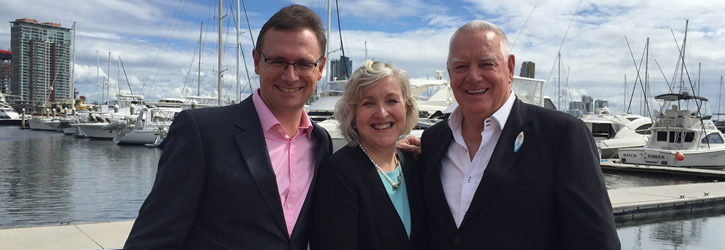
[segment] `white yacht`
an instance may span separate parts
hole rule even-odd
[[[682,167],[712,168],[721,169],[725,167],[725,142],[721,133],[709,117],[702,117],[697,110],[679,109],[679,105],[683,103],[688,104],[707,101],[706,98],[690,95],[687,91],[680,94],[666,94],[655,97],[656,99],[666,101],[665,105],[672,104],[664,113],[656,112],[655,125],[650,129],[652,136],[644,147],[625,149],[620,149],[618,154],[622,163]]]
[[[0,95],[0,125],[13,125],[17,126],[21,125],[22,119],[21,121],[21,117],[6,101],[4,96],[1,92]]]
[[[653,122],[651,118],[640,116],[633,116],[629,115],[627,119],[632,121],[620,128],[612,138],[601,140],[597,142],[597,146],[600,150],[602,159],[617,157],[617,153],[620,149],[641,147],[645,145],[650,136],[650,132],[649,128],[652,126]]]
[[[135,113],[144,108],[143,101],[144,97],[140,95],[117,94],[116,104],[112,107],[108,105],[100,105],[101,110],[97,112],[93,112],[89,113],[88,121],[71,124],[71,127],[77,127],[77,137],[85,137],[93,139],[113,139],[117,132],[118,131],[108,127],[110,123],[121,120],[136,120]],[[107,129],[103,129],[105,125]]]
[[[168,130],[174,118],[183,109],[179,108],[149,108],[141,111],[138,115],[135,123],[129,123],[129,125],[119,129],[117,133],[114,135],[113,142],[117,144],[154,144],[162,131]]]
[[[28,120],[28,124],[31,129],[34,130],[52,131],[56,131],[56,127],[51,126],[51,122],[52,122],[58,118],[47,116],[33,116],[32,118]]]
[[[614,138],[620,130],[633,121],[639,119],[644,118],[643,116],[632,114],[618,114],[612,113],[606,108],[597,109],[595,114],[587,114],[580,118],[585,124],[590,131],[596,142]],[[634,130],[641,130],[644,128],[634,128]],[[652,123],[651,119],[648,120]],[[647,127],[643,129],[649,128]]]
[[[324,88],[320,91],[319,98],[310,104],[307,108],[307,113],[310,119],[314,121],[323,121],[332,118],[335,110],[335,106],[338,100],[341,98],[344,91],[347,80],[335,80],[327,83]]]

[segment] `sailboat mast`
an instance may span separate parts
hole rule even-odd
[[[120,95],[120,81],[121,61],[120,55],[118,56],[117,67],[117,85],[116,83],[117,91],[117,95]]]
[[[239,72],[240,66],[239,64],[240,56],[241,45],[240,40],[240,15],[239,0],[237,0],[236,25],[236,40],[237,38],[236,47],[236,86],[237,84],[236,93],[236,98],[237,102],[241,102],[241,95],[240,88],[241,84]]]
[[[557,87],[557,107],[560,111],[561,109],[561,85],[560,77],[561,79],[561,56],[559,51],[558,54],[558,68]]]
[[[201,22],[200,26],[200,30],[199,49],[199,53],[198,72],[197,93],[197,94],[195,95],[200,96],[200,80],[201,74],[202,54],[202,48],[203,42],[202,38],[203,30],[203,22]]]
[[[624,87],[623,110],[624,113],[627,113],[627,104],[626,106],[627,100],[627,77],[625,73],[624,78]]]
[[[641,113],[649,117],[652,117],[649,115],[650,111],[648,105],[648,93],[650,92],[648,78],[648,64],[649,50],[649,46],[650,42],[649,41],[649,36],[646,41],[646,49],[645,70],[645,88],[643,96],[644,100],[645,109],[645,113]]]
[[[328,5],[327,26],[327,33],[326,58],[329,58],[330,54],[330,42],[331,18],[331,0],[328,0]],[[329,82],[331,80],[330,75],[331,77],[331,67],[332,63],[327,63],[327,73],[328,77],[327,81]]]
[[[365,48],[364,53],[365,51],[365,60],[368,60],[368,54],[367,45],[367,41],[365,41],[364,44]]]
[[[107,104],[110,104],[110,77],[111,59],[111,49],[109,48],[108,64],[107,79],[107,83],[108,87],[106,87],[106,94]]]
[[[684,80],[683,79],[685,64],[685,53],[687,37],[687,33],[688,29],[689,19],[686,19],[686,24],[685,33],[682,46],[681,60],[682,66],[681,64],[680,79],[680,89],[679,93],[682,93]]]
[[[698,63],[698,76],[697,87],[696,96],[701,96],[700,89],[701,91],[701,77],[700,79],[701,73],[701,63],[702,62]]]
[[[718,94],[718,103],[717,108],[718,106],[718,120],[720,120],[720,117],[722,114],[720,109],[721,105],[720,100],[721,102],[722,94],[723,81],[723,77],[721,74],[720,88]]]
[[[218,88],[217,95],[218,105],[221,106],[222,104],[221,98],[222,92],[222,72],[221,68],[222,64],[222,12],[222,0],[219,0],[218,3],[219,3],[218,12]]]
[[[71,54],[72,61],[70,71],[71,69],[71,80],[70,84],[71,84],[70,90],[71,104],[73,106],[75,106],[75,84],[74,71],[75,59],[76,31],[76,23],[74,20],[72,28],[73,32],[72,45],[73,45],[72,50],[72,56]]]
[[[99,52],[97,49],[96,53],[97,57],[97,69],[96,90],[96,102],[100,101],[98,100],[98,98],[100,94],[101,98],[100,102],[102,103],[102,94],[99,90],[99,85],[100,85],[99,81],[100,77],[99,68]]]

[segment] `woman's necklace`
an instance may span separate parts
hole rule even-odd
[[[382,169],[378,164],[373,161],[373,160],[365,150],[361,143],[360,146],[362,150],[368,158],[373,164],[379,173],[381,173],[389,183],[390,183],[394,190],[398,188],[402,182],[403,175],[402,170],[398,176],[397,181],[398,182],[394,182]],[[396,167],[397,165],[397,156],[396,158]]]

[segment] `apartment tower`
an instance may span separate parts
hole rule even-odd
[[[72,99],[71,80],[71,48],[72,44],[71,29],[63,27],[59,24],[50,22],[40,23],[36,20],[24,18],[11,21],[11,43],[13,74],[10,89],[13,95],[21,96],[24,104],[36,107],[48,107]]]

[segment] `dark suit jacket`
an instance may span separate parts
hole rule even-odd
[[[311,219],[310,246],[312,250],[321,249],[362,249],[366,250],[385,249],[421,249],[420,243],[424,227],[424,210],[422,206],[422,190],[420,176],[416,160],[411,155],[398,153],[401,157],[401,165],[407,188],[411,213],[411,239],[409,240],[403,224],[374,166],[359,146],[345,146],[322,163],[313,200],[313,207]]]
[[[153,188],[141,208],[124,248],[133,249],[182,248],[187,249],[307,249],[307,226],[314,180],[290,238],[287,231],[275,176],[271,164],[260,122],[251,96],[239,104],[222,107],[183,111],[175,119],[170,128],[165,148],[159,162],[159,167]],[[321,161],[331,154],[331,140],[327,132],[315,124],[312,133],[317,143],[315,173]]]
[[[431,249],[619,249],[620,245],[613,218],[611,205],[601,172],[597,151],[593,139],[582,121],[558,111],[549,110],[516,100],[501,135],[468,210],[459,228],[455,225],[443,191],[440,177],[441,162],[454,138],[446,120],[440,122],[423,132],[421,162],[424,166],[425,202],[428,208],[427,246]],[[523,130],[524,140],[518,152],[514,152],[514,143],[517,136]]]

